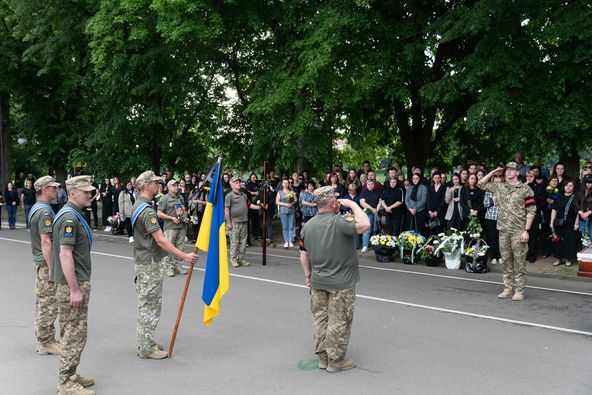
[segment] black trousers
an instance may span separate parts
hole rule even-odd
[[[98,219],[98,208],[96,200],[93,199],[92,204],[91,202],[91,207],[85,211],[85,218],[88,225],[91,226],[91,211],[94,219],[95,227],[97,230],[99,226]]]
[[[538,239],[540,219],[540,214],[539,216],[538,212],[534,219],[531,227],[529,233],[528,250],[526,258],[529,261],[534,262],[537,257],[538,243]]]
[[[492,259],[500,260],[501,256],[499,248],[499,232],[497,229],[497,220],[492,220],[486,219],[486,231],[489,245],[491,249],[491,255]]]
[[[385,213],[386,223],[386,230],[385,228],[386,233],[393,236],[397,236],[401,233],[403,224],[403,216],[399,215],[397,216],[392,213]]]
[[[407,229],[414,231],[422,235],[426,235],[425,231],[426,211],[424,210],[420,211],[417,211],[415,215],[411,215],[409,212],[408,220]]]

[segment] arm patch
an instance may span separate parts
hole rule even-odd
[[[524,199],[524,203],[525,207],[527,207],[531,205],[535,205],[536,204],[536,200],[532,197],[526,197],[528,198]]]
[[[299,247],[300,251],[305,251],[305,252],[307,251],[304,244],[304,241],[301,239],[299,242]]]

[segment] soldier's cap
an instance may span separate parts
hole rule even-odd
[[[155,175],[156,174],[152,171],[146,171],[142,173],[136,178],[136,186],[139,188],[144,186],[152,182],[161,181],[161,178]]]
[[[325,186],[323,187],[317,188],[313,193],[318,205],[319,204],[321,205],[327,203],[329,200],[338,195],[335,191],[333,187],[329,186]]]
[[[79,176],[68,178],[65,183],[68,190],[76,189],[88,192],[96,190],[94,189],[96,188],[92,185],[90,176],[87,175]]]
[[[36,191],[40,191],[45,187],[58,187],[62,184],[55,182],[54,178],[50,176],[44,176],[40,178],[34,183],[34,187]]]
[[[236,177],[232,177],[230,181],[230,183],[234,183],[239,182],[239,183],[241,182],[240,178]]]
[[[510,168],[516,170],[517,170],[517,166],[516,162],[512,161],[513,162],[508,162],[505,167],[506,168]]]
[[[174,184],[179,184],[179,181],[175,180],[176,179],[172,179],[168,181],[166,185],[167,185],[167,188]]]

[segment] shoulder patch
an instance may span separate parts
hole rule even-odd
[[[151,217],[151,220],[150,220],[152,224],[156,224],[157,222],[157,221],[156,217]]]
[[[42,216],[43,215],[44,216],[48,216],[49,214],[49,212],[43,212]]]
[[[70,225],[66,225],[64,231],[64,237],[73,237],[73,226]]]
[[[51,219],[48,218],[44,220],[44,225],[46,226],[50,226],[52,223]]]
[[[66,222],[69,223],[73,223],[73,218],[66,218]]]
[[[349,222],[353,222],[354,221],[354,217],[350,216],[344,216],[344,219]]]

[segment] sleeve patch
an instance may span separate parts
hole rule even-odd
[[[304,241],[302,240],[300,240],[299,245],[300,251],[306,251],[305,244],[304,246]]]
[[[51,219],[47,218],[44,221],[44,225],[47,226],[51,226],[52,222]]]
[[[64,237],[74,237],[73,232],[73,226],[71,225],[66,225],[64,229]]]
[[[536,200],[532,197],[529,197],[524,200],[524,203],[527,208],[528,206],[536,204]]]

